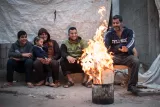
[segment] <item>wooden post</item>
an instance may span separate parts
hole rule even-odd
[[[111,70],[108,69],[104,71],[101,73],[101,77],[102,81],[101,79],[101,84],[93,84],[92,87],[92,102],[98,104],[110,104],[114,103],[114,72]],[[93,83],[95,83],[97,82],[94,82],[94,78],[93,81]]]

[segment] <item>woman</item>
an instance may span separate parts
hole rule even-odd
[[[45,59],[41,58],[36,58],[36,60],[34,62],[34,68],[36,72],[34,73],[36,73],[36,77],[38,77],[37,80],[39,82],[34,85],[39,86],[40,86],[44,84],[45,82],[46,77],[45,72],[43,66],[43,64],[49,64],[50,62],[53,71],[52,72],[54,78],[53,81],[57,87],[60,86],[59,79],[59,62],[57,60],[61,57],[60,52],[59,46],[57,42],[54,40],[50,39],[50,35],[46,29],[45,28],[41,28],[38,32],[38,37],[42,38],[44,41],[43,45],[46,47],[47,47],[47,52],[48,58],[47,62]],[[49,85],[47,83],[47,81],[45,85]]]

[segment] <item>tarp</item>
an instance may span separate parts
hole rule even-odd
[[[151,88],[160,89],[160,54],[159,54],[152,64],[148,71],[143,74],[139,73],[139,85],[141,85]]]
[[[87,39],[89,39],[93,37],[99,25],[100,21],[100,15],[98,14],[98,10],[100,6],[104,6],[106,7],[106,11],[104,14],[104,19],[109,20],[110,10],[111,4],[111,0],[0,0],[0,43],[7,43],[14,42],[17,38],[17,32],[20,30],[24,30],[28,33],[29,40],[33,40],[34,37],[37,36],[37,33],[40,28],[43,27],[47,29],[51,35],[51,38],[56,40],[59,42],[63,40],[67,37],[67,31],[68,27],[73,26],[77,27],[79,35]]]

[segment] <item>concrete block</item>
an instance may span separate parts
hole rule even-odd
[[[6,58],[7,56],[7,49],[6,44],[0,44],[0,54],[1,52],[0,56],[1,54],[0,58]]]
[[[82,83],[83,81],[83,77],[84,77],[82,73],[73,73],[75,74],[71,74],[71,76],[75,83]]]

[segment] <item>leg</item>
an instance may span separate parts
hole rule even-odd
[[[30,88],[34,86],[33,85],[31,82],[31,75],[33,71],[33,60],[31,59],[26,59],[24,63],[25,72],[26,78],[26,82],[29,88],[30,86]]]
[[[69,63],[67,60],[63,59],[61,59],[60,62],[61,67],[63,74],[63,75],[67,77],[68,81],[66,85],[64,85],[64,88],[67,88],[74,85],[73,79],[72,79],[70,75],[71,73],[71,69],[74,65]]]
[[[64,76],[66,76],[68,80],[69,80],[73,81],[71,77],[70,76],[71,72],[71,68],[72,64],[70,64],[67,60],[63,59],[61,59],[60,62],[61,68]]]
[[[7,82],[12,83],[13,81],[13,74],[15,70],[15,69],[18,65],[17,61],[13,59],[9,59],[7,63]]]
[[[125,62],[128,67],[129,67],[131,72],[130,71],[130,76],[128,84],[128,89],[132,87],[130,86],[136,86],[136,85],[138,81],[138,73],[140,62],[139,64],[139,59],[136,57],[132,55],[130,56],[129,56],[125,59],[124,63]]]
[[[59,77],[59,62],[56,60],[52,60],[51,63],[52,71],[52,75],[54,83],[58,85],[59,86],[60,86]]]
[[[131,73],[128,84],[128,89],[129,91],[132,86],[136,86],[136,85],[138,81],[138,73],[140,62],[139,64],[139,59],[136,57],[132,55],[128,56],[115,56],[113,60],[114,60],[114,64],[116,64],[127,65],[130,69]]]
[[[40,60],[35,60],[33,64],[35,71],[35,75],[37,76],[33,78],[36,78],[36,82],[38,82],[38,83],[34,85],[40,86],[43,85],[45,81],[44,82],[45,78],[45,75],[43,65]]]
[[[52,74],[53,73],[52,70],[53,72],[51,65],[50,64],[48,65],[43,64],[44,68],[44,69],[46,72],[47,73],[45,85],[47,86],[56,87],[54,88],[58,87],[54,84]]]

